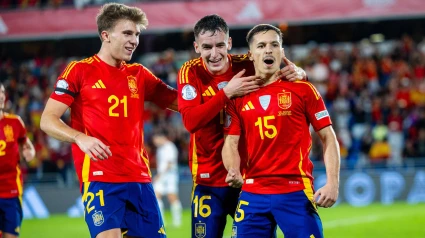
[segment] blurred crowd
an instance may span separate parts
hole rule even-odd
[[[0,0],[0,10],[20,9],[51,8],[72,7],[81,8],[92,5],[101,5],[105,3],[112,2],[124,3],[125,4],[135,2],[156,2],[160,1],[164,2],[169,1],[184,1],[188,2],[201,1],[206,1],[204,0],[113,0],[115,1],[109,0]]]
[[[425,41],[415,43],[408,35],[399,40],[373,43],[367,40],[355,43],[340,43],[331,45],[311,43],[304,45],[285,46],[286,56],[306,70],[309,79],[321,93],[330,112],[340,145],[343,166],[349,168],[371,165],[400,166],[406,159],[425,158]],[[51,93],[57,78],[71,60],[79,60],[83,58],[36,57],[32,59],[19,62],[6,58],[0,59],[0,80],[6,87],[8,101],[6,106],[8,110],[21,116],[26,124],[29,136],[36,148],[36,159],[26,166],[28,173],[40,178],[47,172],[56,172],[66,183],[73,168],[70,145],[48,137],[40,130],[39,123],[42,110]],[[157,131],[166,130],[179,150],[179,163],[187,166],[189,135],[183,126],[180,114],[162,110],[147,102],[145,117],[145,142],[153,167],[155,167],[155,148],[152,142],[152,135]],[[170,49],[160,53],[151,53],[143,55],[139,60],[165,82],[176,88],[177,73],[183,62],[197,56],[190,51],[176,52]],[[315,135],[311,157],[316,162],[322,161],[322,153],[319,139]],[[70,120],[69,112],[62,118],[67,124]],[[236,49],[233,53],[245,53],[247,49]]]

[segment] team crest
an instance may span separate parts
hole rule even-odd
[[[218,89],[220,90],[224,88],[228,83],[228,81],[223,81],[225,82],[219,82],[221,83],[217,84]]]
[[[103,211],[96,211],[92,216],[94,225],[97,226],[101,226],[104,222],[104,218],[102,212]]]
[[[138,90],[137,85],[136,77],[132,76],[127,76],[128,82],[128,86],[131,93],[131,98],[139,98]]]
[[[200,223],[200,222],[195,224],[195,236],[198,238],[204,238],[206,235],[206,224],[204,223]]]
[[[6,138],[6,142],[12,142],[14,141],[14,137],[13,130],[12,126],[8,125],[7,125],[2,129],[4,130],[4,134]]]
[[[291,92],[282,92],[284,93],[279,93],[277,98],[278,102],[278,106],[283,109],[288,109],[291,105],[292,104],[291,97]]]
[[[259,99],[260,104],[264,110],[268,110],[267,109],[270,103],[271,96],[269,95],[262,95],[264,96],[260,96]]]

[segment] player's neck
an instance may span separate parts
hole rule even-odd
[[[256,74],[259,75],[264,81],[263,87],[264,86],[265,86],[272,83],[276,81],[277,79],[275,75],[276,74],[263,74],[259,73],[261,74]]]
[[[98,52],[97,56],[104,62],[109,65],[113,67],[115,67],[119,68],[122,64],[122,60],[118,60],[112,57],[112,56],[107,50],[102,47],[100,51]]]

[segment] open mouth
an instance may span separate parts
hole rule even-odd
[[[267,57],[262,61],[268,66],[272,66],[275,61],[274,58],[268,57]]]

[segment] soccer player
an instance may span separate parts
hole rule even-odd
[[[15,238],[19,236],[22,219],[23,218],[22,205],[23,183],[22,176],[19,164],[21,156],[28,162],[32,160],[35,156],[35,150],[31,141],[27,138],[24,123],[18,115],[10,114],[4,112],[5,102],[6,98],[4,85],[0,83],[0,179],[1,183],[0,188],[0,238],[3,234],[3,238]]]
[[[272,25],[262,24],[256,26],[250,30],[247,36],[247,40],[249,47],[249,57],[254,63],[256,75],[266,79],[264,86],[260,89],[246,96],[232,100],[228,105],[226,111],[229,115],[228,123],[225,127],[225,140],[222,154],[224,164],[228,172],[225,182],[234,187],[239,187],[243,184],[235,217],[232,233],[232,237],[272,237],[277,225],[281,228],[285,236],[289,238],[304,237],[323,237],[322,224],[317,212],[317,205],[323,207],[331,207],[337,199],[338,195],[340,158],[338,145],[328,112],[319,93],[311,83],[303,81],[290,83],[277,78],[275,74],[278,70],[284,51],[282,47],[282,32]],[[313,165],[309,158],[309,154],[312,143],[309,127],[310,123],[322,140],[327,177],[327,184],[314,193],[312,172]],[[248,157],[244,182],[240,172],[240,156],[238,150],[239,137],[245,137],[248,151]]]
[[[178,167],[178,150],[174,143],[168,139],[166,131],[157,131],[153,136],[153,142],[157,149],[156,151],[157,173],[153,179],[153,185],[159,205],[159,207],[163,215],[163,206],[162,197],[166,194],[170,204],[173,223],[174,227],[180,227],[181,223],[182,211],[182,206],[178,196],[178,184],[179,180]]]
[[[231,98],[252,92],[259,89],[263,79],[254,75],[253,65],[246,55],[231,55],[227,53],[232,48],[232,41],[229,35],[229,29],[225,21],[219,15],[208,15],[199,20],[195,25],[194,30],[195,41],[194,46],[196,52],[200,54],[200,58],[186,62],[179,71],[178,80],[179,102],[179,111],[182,115],[184,125],[191,134],[190,138],[189,165],[192,172],[193,182],[192,202],[191,206],[192,212],[192,237],[198,237],[213,238],[222,237],[226,222],[227,214],[233,217],[236,207],[240,189],[229,187],[225,180],[227,173],[222,161],[221,152],[224,140],[223,127],[225,121],[224,106]],[[277,73],[290,80],[299,80],[305,78],[305,72],[286,59],[287,66]]]
[[[58,140],[72,142],[74,162],[82,188],[82,198],[85,209],[85,219],[92,237],[102,238],[107,237],[121,237],[121,229],[125,231],[127,237],[166,237],[161,215],[151,182],[148,160],[143,145],[143,114],[145,101],[151,101],[161,107],[176,110],[177,92],[163,83],[146,68],[139,64],[127,64],[139,43],[139,35],[147,24],[146,15],[141,9],[115,3],[110,3],[102,6],[97,17],[98,32],[101,40],[101,47],[98,54],[77,62],[71,62],[58,78],[54,91],[47,103],[41,118],[41,129]],[[60,118],[69,107],[71,108],[71,126],[64,124]]]

